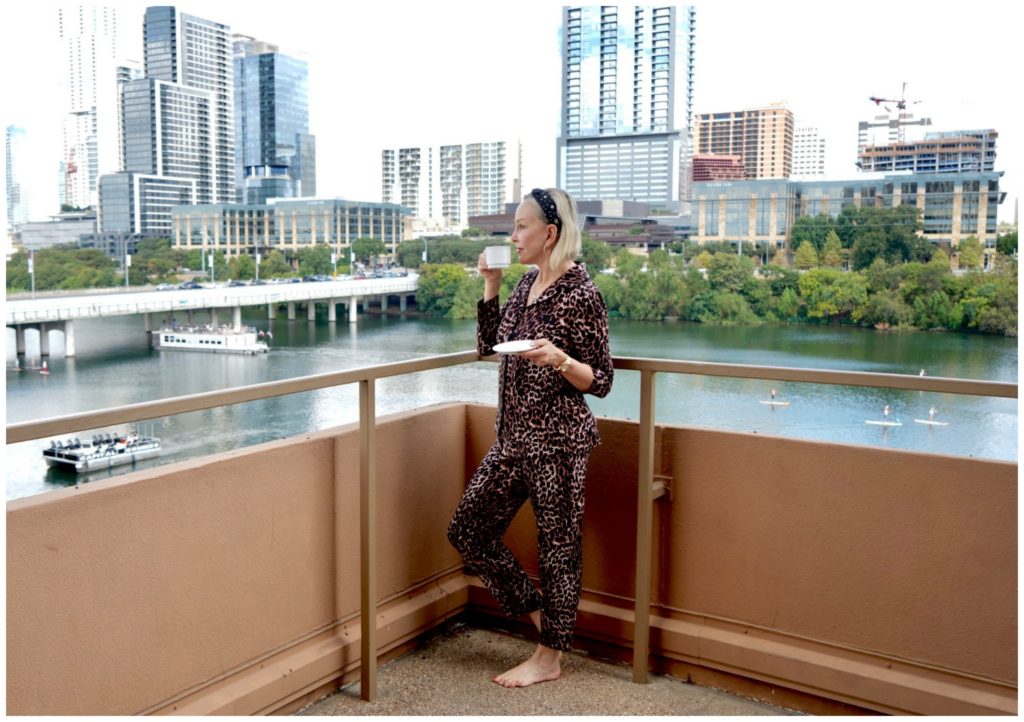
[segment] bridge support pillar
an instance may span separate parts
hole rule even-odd
[[[151,333],[153,329],[152,316],[151,312],[143,314],[144,320],[144,329],[147,333]]]
[[[68,358],[74,357],[76,352],[75,347],[74,321],[69,319],[64,322],[65,350],[65,357]]]
[[[213,329],[216,329],[218,326],[218,314],[217,309],[211,307],[210,312],[210,323]]]
[[[16,338],[16,354],[19,356],[24,356],[26,352],[25,331],[25,326],[21,325],[15,326]]]
[[[239,331],[241,328],[241,306],[235,306],[233,310],[233,326],[234,330]]]
[[[357,322],[358,304],[358,297],[350,297],[347,303],[348,309],[349,323],[353,324]]]
[[[50,355],[49,342],[49,328],[48,324],[43,323],[39,325],[40,342],[40,356],[45,357]]]
[[[296,317],[296,308],[294,302],[288,302],[287,307],[287,317],[289,321],[294,321]]]
[[[316,304],[315,300],[311,299],[307,303],[307,320],[311,322],[315,322],[316,318]]]
[[[327,303],[328,311],[328,321],[333,325],[336,321],[336,304],[337,302],[335,298],[329,298]]]
[[[407,297],[404,293],[399,296],[399,300],[400,312],[405,313],[407,309]]]
[[[275,303],[268,303],[267,308],[267,312],[268,320],[272,321],[276,319],[277,307]]]
[[[363,303],[363,309],[364,313],[369,313],[370,309],[370,297],[365,297],[362,299]]]
[[[389,298],[387,294],[380,296],[381,309],[381,313],[387,313]]]
[[[187,313],[187,325],[190,326],[194,326],[194,315],[192,310],[188,310]]]

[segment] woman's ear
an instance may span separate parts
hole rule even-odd
[[[547,250],[552,251],[558,240],[558,228],[553,224],[547,224],[547,234],[544,246]]]

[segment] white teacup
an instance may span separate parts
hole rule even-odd
[[[489,246],[484,248],[486,264],[489,269],[502,268],[509,268],[511,261],[511,246],[507,245]]]

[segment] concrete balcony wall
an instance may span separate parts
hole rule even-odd
[[[962,714],[1016,712],[1017,464],[687,428],[658,427],[655,470],[669,478],[670,494],[655,501],[652,662],[657,669],[724,686],[748,680],[757,695],[800,694],[885,712]],[[247,713],[286,711],[353,672],[359,660],[359,433],[356,427],[341,427],[8,503],[7,710],[10,714]],[[454,404],[379,419],[377,432],[379,652],[391,655],[431,626],[464,609],[480,614],[498,614],[489,595],[461,572],[460,560],[445,538],[447,523],[469,476],[493,439],[494,407]],[[592,455],[587,490],[584,585],[578,628],[579,644],[630,653],[634,586],[638,428],[635,422],[600,420],[603,442]],[[506,538],[529,569],[536,571],[534,527],[527,505]]]
[[[668,478],[671,493],[655,502],[651,652],[664,658],[660,668],[701,679],[698,666],[742,677],[862,707],[891,713],[964,714],[1015,712],[1017,680],[1017,464],[681,427],[657,427],[655,470]],[[637,424],[601,419],[602,444],[594,451],[588,473],[584,541],[584,599],[579,620],[583,634],[621,646],[631,644],[636,532]],[[536,575],[534,520],[527,507],[509,530],[509,544]],[[470,429],[493,424],[493,409],[470,407]],[[493,607],[482,590],[474,590],[470,603]],[[480,458],[487,440],[471,438],[472,456]]]
[[[8,503],[7,518],[7,711],[12,714],[130,714],[142,712],[249,713],[272,709],[313,682],[281,680],[312,653],[329,677],[359,661],[359,428],[345,427],[200,459],[158,467],[117,480],[101,481]],[[422,587],[462,563],[445,538],[446,525],[463,489],[465,436],[464,407],[457,405],[381,420],[378,429],[378,593],[385,600]],[[458,610],[434,599],[431,614],[434,624]],[[270,697],[238,687],[273,687]],[[270,670],[281,659],[289,660],[280,673]]]

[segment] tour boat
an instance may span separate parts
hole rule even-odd
[[[898,421],[889,421],[869,420],[865,420],[866,424],[882,426],[889,427],[897,427],[902,426],[902,422]]]
[[[127,434],[114,434],[106,433],[93,436],[91,441],[82,441],[77,438],[69,439],[65,441],[51,441],[50,447],[43,450],[43,457],[48,465],[72,469],[76,472],[86,472],[156,457],[161,453],[161,445],[159,439],[139,436],[135,431]]]
[[[174,350],[197,351],[218,353],[253,354],[268,352],[269,348],[266,342],[258,340],[258,334],[256,329],[244,326],[237,329],[231,326],[208,326],[197,326],[166,327],[153,334],[153,347],[160,350]]]

